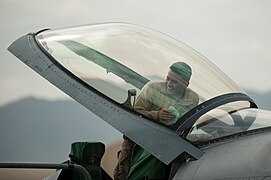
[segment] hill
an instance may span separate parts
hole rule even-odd
[[[9,161],[48,162],[56,162],[58,163],[67,160],[71,143],[77,141],[99,141],[104,142],[107,146],[121,139],[121,134],[77,102],[71,100],[61,101],[48,101],[29,97],[7,105],[0,108],[0,117],[1,121],[0,132],[0,162]]]
[[[254,91],[250,90],[246,90],[246,91],[251,98],[255,101],[259,108],[267,110],[271,110],[271,91],[265,92],[266,93],[261,93]]]

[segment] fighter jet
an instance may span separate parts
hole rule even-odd
[[[45,29],[35,33],[30,33],[23,36],[10,45],[8,49],[11,53],[44,78],[78,102],[94,113],[140,147],[165,164],[168,170],[163,178],[177,180],[182,179],[271,179],[271,112],[259,109],[253,99],[217,67],[211,62],[199,53],[183,43],[171,37],[157,31],[137,25],[124,23],[102,23],[59,29]],[[169,67],[176,62],[183,62],[191,67],[191,77],[186,88],[198,95],[198,103],[183,113],[174,114],[175,120],[165,123],[136,110],[135,104],[147,84],[158,82],[166,82]]]

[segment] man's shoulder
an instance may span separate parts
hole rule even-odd
[[[187,92],[188,98],[192,99],[197,102],[199,101],[199,97],[198,94],[189,88],[187,88]]]
[[[197,95],[198,97],[198,94],[191,89],[189,88],[187,88],[187,92],[190,94]]]

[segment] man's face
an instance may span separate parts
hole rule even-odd
[[[184,83],[184,81],[181,76],[174,73],[174,72],[170,70],[168,73],[166,80],[166,89],[168,94],[171,95],[175,96],[179,96],[183,95],[184,90],[187,88],[188,84]]]

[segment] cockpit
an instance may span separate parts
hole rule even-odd
[[[271,125],[271,123],[264,122],[265,111],[259,111],[253,100],[249,98],[246,93],[213,64],[203,56],[197,52],[181,42],[168,36],[147,28],[131,24],[115,23],[108,24],[98,24],[89,26],[73,27],[66,29],[48,30],[37,33],[35,37],[38,43],[45,53],[64,69],[90,88],[115,103],[135,113],[134,104],[146,84],[150,82],[165,82],[168,74],[169,68],[173,63],[181,61],[191,66],[192,72],[188,87],[192,91],[198,95],[199,100],[197,104],[189,109],[183,114],[181,114],[177,121],[173,123],[163,125],[178,132],[184,137],[193,142],[206,141],[233,134]]]

